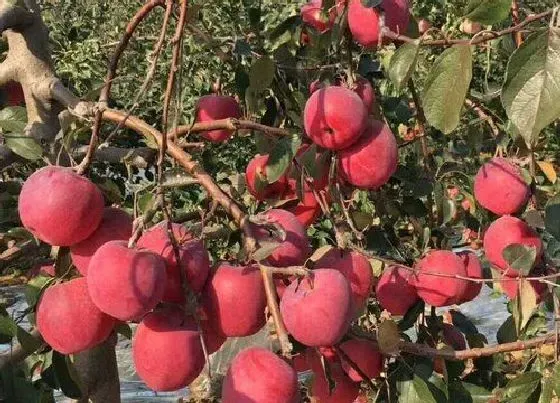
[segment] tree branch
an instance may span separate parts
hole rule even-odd
[[[285,129],[268,126],[254,122],[245,120],[240,120],[232,118],[225,119],[196,123],[190,125],[178,126],[173,133],[168,133],[168,138],[176,134],[177,137],[193,133],[219,129],[225,129],[233,131],[243,129],[257,130],[269,135],[277,136],[281,137],[290,135],[289,131]]]
[[[522,22],[518,24],[497,32],[491,31],[483,31],[477,34],[472,39],[452,39],[430,40],[425,40],[420,42],[421,46],[441,46],[464,45],[479,45],[495,39],[499,37],[514,33],[520,31],[532,22],[548,17],[552,14],[553,10],[548,10],[548,11],[530,16],[529,16]],[[387,37],[393,41],[411,43],[416,43],[418,40],[391,31],[386,27],[384,27],[383,36]]]

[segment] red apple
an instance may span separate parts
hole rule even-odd
[[[299,400],[298,383],[296,371],[288,364],[269,350],[257,347],[251,347],[240,352],[233,360],[222,385],[222,403],[293,403]]]
[[[306,24],[312,27],[319,32],[323,33],[331,29],[334,24],[336,18],[337,12],[335,7],[331,8],[327,14],[323,14],[322,7],[322,0],[312,0],[306,4],[301,7],[301,13],[302,21]]]
[[[35,235],[39,239],[52,245],[63,246],[71,246],[87,238],[96,230],[102,219],[104,204],[103,196],[99,189],[90,181],[86,178],[74,173],[72,169],[56,166],[46,166],[32,174],[23,185],[19,197],[19,214],[24,227]]]
[[[114,317],[123,321],[137,320],[153,309],[161,299],[165,284],[165,262],[161,257],[151,252],[129,249],[125,241],[109,241],[99,248],[92,257],[88,269],[88,289],[92,300],[100,310]]]
[[[72,354],[87,350],[105,341],[115,326],[115,320],[99,310],[90,298],[87,287],[87,280],[83,278],[77,278],[67,282],[54,285],[45,290],[39,302],[36,315],[37,327],[44,340],[55,350],[63,354]]]
[[[376,292],[376,296],[381,306],[393,315],[405,315],[408,310],[417,303],[419,299],[414,283],[412,271],[398,265],[390,265],[382,274],[377,285]]]
[[[528,225],[523,221],[515,217],[509,216],[502,216],[491,224],[485,233],[483,243],[485,254],[488,261],[494,266],[503,272],[510,276],[517,276],[518,272],[509,266],[503,256],[503,252],[506,247],[513,244],[519,244],[531,247],[535,247],[537,252],[537,261],[539,261],[543,251],[543,247],[542,242],[538,234]]]
[[[348,281],[351,287],[352,307],[352,311],[355,315],[360,313],[366,305],[373,285],[373,277],[372,268],[367,257],[356,251],[335,249],[333,248],[323,255],[315,264],[315,269],[332,269],[340,271]]]
[[[271,236],[268,230],[259,227],[256,231],[257,238],[260,242],[267,241],[269,242],[276,241],[281,243],[270,255],[267,259],[268,264],[278,267],[293,266],[302,265],[310,254],[311,251],[305,229],[292,212],[280,209],[272,209],[258,215],[261,219],[277,225],[282,228],[286,235],[284,240],[278,240],[275,236]]]
[[[475,177],[474,182],[474,195],[476,200],[485,208],[498,215],[513,214],[519,211],[527,202],[530,196],[530,187],[524,180],[521,174],[521,170],[509,161],[503,158],[494,158],[482,166]]]
[[[206,95],[199,99],[195,107],[196,122],[199,123],[229,118],[241,118],[241,111],[238,102],[233,98],[228,96],[210,95]],[[208,130],[201,133],[201,136],[213,142],[223,142],[229,139],[232,135],[232,131],[224,129]]]
[[[322,88],[312,94],[306,104],[304,111],[304,125],[307,136],[315,143],[325,148],[334,149],[341,149],[346,148],[358,141],[367,123],[367,111],[362,100],[355,92],[343,87],[330,86],[330,87]]]
[[[441,274],[451,276],[457,275],[466,276],[466,269],[462,259],[451,251],[445,250],[433,250],[425,254],[427,255],[417,262],[416,268],[417,272],[414,282],[418,295],[422,299],[428,304],[437,307],[447,306],[455,304],[459,302],[458,298],[464,295],[469,281],[452,277],[448,277],[433,275],[428,273]]]
[[[174,391],[185,387],[198,377],[205,365],[205,359],[196,322],[192,318],[188,317],[178,308],[165,308],[148,314],[139,325],[133,340],[133,359],[136,370],[139,376],[146,384],[150,388],[157,391]]]
[[[389,127],[382,122],[373,120],[369,123],[362,136],[356,143],[349,147],[338,152],[341,174],[346,181],[351,184],[358,187],[368,189],[376,189],[387,183],[392,175],[396,172],[398,161],[398,150],[396,140]]]
[[[101,246],[105,243],[112,240],[128,240],[132,234],[132,219],[128,213],[120,209],[114,208],[105,208],[101,222],[97,229],[86,239],[70,247],[72,262],[83,276],[87,275],[88,266],[92,256],[97,250]]]
[[[280,304],[281,313],[287,330],[297,341],[308,346],[329,346],[335,344],[343,337],[347,330],[351,319],[351,291],[349,282],[339,271],[330,269],[319,269],[313,271],[312,277],[294,281],[285,291]]]
[[[466,269],[466,275],[471,278],[475,278],[482,279],[482,267],[480,261],[474,253],[466,251],[456,254],[462,259]],[[460,299],[459,303],[463,303],[471,301],[479,295],[482,288],[483,283],[479,282],[475,282],[469,281],[466,289],[464,293]]]
[[[167,221],[163,221],[144,233],[137,242],[137,247],[147,249],[162,256],[165,260],[166,264],[166,285],[162,300],[169,302],[181,303],[185,300],[182,285],[181,273],[179,267],[183,268],[189,289],[196,293],[200,292],[204,287],[210,271],[210,262],[208,253],[202,241],[193,238],[186,228],[180,224],[172,223],[172,231],[176,240],[180,259],[180,263],[178,264],[173,250],[173,246],[170,238],[169,238]]]
[[[286,210],[294,214],[297,219],[304,227],[308,227],[316,221],[321,216],[322,210],[320,205],[311,189],[305,183],[303,191],[303,199],[299,201],[293,207],[286,207]],[[296,183],[296,179],[289,179],[287,192],[284,194],[282,198],[288,200],[297,198]]]
[[[334,389],[330,393],[328,382],[322,370],[314,371],[314,375],[310,392],[311,398],[320,403],[352,403],[358,397],[360,389],[359,384],[352,381],[344,372],[339,363],[334,363],[330,365],[330,375],[335,384]]]
[[[377,47],[381,37],[383,26],[381,18],[381,9],[378,7],[368,7],[364,6],[361,0],[350,0],[348,11],[348,24],[353,38],[364,47],[371,48]],[[384,12],[384,26],[393,32],[402,34],[406,32],[409,21],[409,5],[407,0],[384,0],[381,6]]]
[[[370,341],[366,340],[351,339],[341,344],[340,348],[357,367],[370,379],[378,378],[382,370],[383,360],[382,356],[374,343]],[[341,356],[342,365],[343,369],[352,380],[356,382],[364,381],[361,375]]]
[[[287,177],[283,174],[275,183],[266,183],[266,166],[269,158],[269,154],[263,155],[258,154],[248,163],[246,170],[246,180],[248,191],[258,200],[263,200],[280,196],[286,188],[287,184]],[[263,183],[259,188],[258,180],[259,180]]]
[[[361,77],[356,80],[353,89],[358,95],[362,100],[365,106],[368,113],[371,112],[376,99],[375,92],[371,84],[367,79]]]
[[[259,331],[265,323],[265,317],[266,297],[260,271],[257,265],[236,266],[223,262],[218,265],[215,272],[208,282],[203,292],[202,299],[205,312],[214,330],[227,337],[238,337],[251,335]]]

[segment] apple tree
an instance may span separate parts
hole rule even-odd
[[[0,341],[10,347],[0,354],[0,400],[10,402],[52,402],[55,390],[80,402],[119,402],[121,397],[116,349],[119,340],[131,339],[131,356],[137,376],[153,391],[176,391],[189,387],[189,400],[232,403],[517,401],[548,402],[560,399],[559,333],[560,183],[557,178],[560,149],[560,9],[553,0],[458,0],[450,2],[393,0],[225,1],[149,0],[142,2],[0,0],[0,21],[4,50],[0,71],[3,107],[0,111],[0,285],[25,284],[26,310],[14,312],[8,299],[0,299]],[[508,317],[493,335],[478,330],[479,321],[461,310],[503,295]]]

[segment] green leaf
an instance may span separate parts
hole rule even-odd
[[[528,274],[535,264],[537,253],[536,247],[519,244],[510,244],[502,252],[503,257],[511,268],[517,271],[524,276]]]
[[[27,122],[27,115],[25,107],[17,106],[12,106],[10,107],[5,107],[0,110],[0,121],[12,121]]]
[[[560,65],[560,28],[551,28],[532,35],[511,55],[508,64],[505,82],[502,89],[502,103],[509,118],[529,147],[536,145],[540,131],[560,116]]]
[[[500,344],[517,341],[518,340],[517,333],[513,316],[509,316],[502,324],[498,330],[497,335],[497,340]]]
[[[540,384],[542,376],[540,373],[534,372],[530,372],[521,374],[507,383],[505,390],[505,401],[509,403],[525,403]]]
[[[531,318],[538,305],[537,302],[537,295],[530,281],[521,278],[518,283],[518,296],[517,294],[515,305],[512,311],[518,333],[521,333]]]
[[[560,240],[560,192],[550,199],[547,203],[545,210],[545,227],[547,231],[551,234],[558,240]]]
[[[251,66],[249,75],[250,81],[250,85],[255,91],[267,89],[269,87],[273,80],[276,68],[275,63],[273,60],[265,56],[258,59],[256,59]]]
[[[553,391],[556,386],[556,385],[555,381],[554,383],[552,377],[543,377],[541,385],[541,392],[538,403],[547,403],[552,402],[553,398]]]
[[[281,138],[277,143],[277,145],[270,155],[266,167],[266,176],[268,183],[274,183],[284,174],[291,163],[296,151],[302,142],[298,135],[289,135]]]
[[[420,46],[420,41],[416,41],[413,43],[407,43],[399,47],[393,55],[390,60],[389,68],[388,72],[390,80],[393,82],[397,89],[403,88],[407,83],[414,71],[416,67]]]
[[[37,303],[43,290],[51,283],[57,278],[42,275],[38,275],[30,279],[27,283],[24,292],[28,305],[32,307]]]
[[[70,368],[71,362],[69,362],[68,357],[61,354],[53,350],[52,362],[58,383],[63,392],[65,396],[70,398],[77,399],[81,398],[81,392],[77,384],[72,377]]]
[[[24,130],[26,125],[26,122],[22,121],[10,120],[0,120],[0,128],[4,131],[16,133],[23,133]]]
[[[15,337],[17,333],[17,325],[10,317],[6,316],[0,316],[0,334]]]
[[[459,123],[461,110],[472,78],[472,52],[470,46],[455,46],[444,51],[435,61],[425,82],[424,91],[423,104],[426,117],[429,123],[436,128],[446,134],[450,133],[456,128]]]
[[[37,142],[34,138],[22,135],[12,135],[4,134],[5,145],[9,148],[16,154],[26,159],[31,160],[36,160],[42,158],[43,151],[42,147]]]
[[[35,337],[23,329],[22,327],[18,326],[17,329],[17,337],[18,341],[26,352],[31,353],[35,351],[41,347],[42,343]]]
[[[511,6],[511,0],[470,0],[467,9],[465,17],[472,21],[478,22],[485,25],[491,25],[502,21],[508,17]]]
[[[436,400],[428,387],[427,382],[415,374],[411,380],[404,381],[398,383],[399,391],[399,396],[398,403],[416,403],[420,402],[425,403],[436,403]]]
[[[554,366],[552,373],[552,377],[554,390],[556,395],[560,397],[560,362],[557,362]]]

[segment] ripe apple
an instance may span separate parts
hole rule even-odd
[[[405,315],[407,311],[419,301],[419,298],[414,283],[413,275],[412,271],[398,265],[390,265],[383,273],[380,278],[376,288],[376,297],[382,308],[385,309],[393,315]]]
[[[414,284],[417,290],[418,296],[428,304],[437,307],[447,306],[455,304],[459,302],[458,298],[464,295],[465,291],[468,286],[468,281],[451,277],[447,277],[432,275],[426,273],[435,273],[453,276],[454,275],[466,276],[466,268],[462,259],[453,252],[446,250],[432,250],[416,264],[416,268],[417,272],[414,278]]]
[[[376,345],[370,341],[361,339],[351,339],[341,344],[340,348],[364,374],[368,376],[368,379],[378,378],[382,370],[383,358]],[[341,356],[342,365],[343,369],[346,373],[353,381],[358,382],[364,381],[361,375]]]
[[[55,166],[46,166],[35,172],[23,184],[19,198],[18,210],[23,226],[41,240],[52,245],[61,246],[71,246],[89,237],[96,229],[101,222],[104,206],[103,196],[99,189],[88,179],[77,174],[70,168]]]
[[[284,208],[289,212],[293,213],[298,220],[304,227],[308,227],[316,221],[321,215],[322,209],[313,192],[307,184],[304,184],[303,189],[303,199],[298,201],[297,203],[291,207]],[[288,200],[295,199],[298,197],[296,189],[296,179],[289,179],[287,190],[282,197],[283,199]]]
[[[205,365],[205,359],[196,322],[190,317],[186,317],[181,309],[174,307],[167,307],[146,315],[139,325],[134,336],[132,347],[134,365],[139,376],[146,384],[150,388],[156,391],[173,391],[185,387],[198,377]]]
[[[530,188],[521,175],[521,169],[506,159],[502,158],[494,158],[481,167],[474,179],[474,195],[476,200],[485,208],[498,215],[513,214],[519,211],[527,202],[530,196]]]
[[[260,201],[271,198],[275,198],[282,194],[286,188],[287,184],[287,177],[283,174],[275,183],[266,183],[266,166],[269,158],[269,154],[263,155],[258,154],[248,163],[246,170],[246,181],[248,190],[256,199]],[[260,187],[258,182],[259,178],[262,183]]]
[[[229,118],[241,118],[241,111],[238,103],[233,97],[216,95],[212,94],[201,97],[198,101],[195,107],[196,122],[199,123]],[[233,132],[229,130],[221,129],[217,129],[215,130],[211,130],[201,133],[201,136],[213,142],[223,142],[227,140],[232,136]]]
[[[354,315],[359,314],[365,307],[371,291],[374,279],[371,265],[367,257],[356,251],[335,249],[333,248],[323,255],[315,264],[314,269],[332,269],[340,271],[350,283],[352,303],[352,311]]]
[[[232,361],[222,385],[222,403],[293,403],[299,400],[298,383],[296,371],[288,364],[269,350],[257,347],[251,347],[240,352]]]
[[[327,14],[323,14],[322,7],[322,0],[312,0],[306,4],[301,7],[301,17],[303,22],[308,25],[312,27],[321,34],[331,29],[334,24],[337,15],[337,11],[335,7],[331,8]]]
[[[129,249],[125,241],[109,241],[99,248],[92,257],[88,269],[88,289],[92,300],[100,310],[114,317],[123,321],[137,320],[153,309],[161,299],[165,285],[165,261],[159,256],[151,252]]]
[[[353,145],[338,152],[339,161],[339,165],[342,177],[349,183],[360,188],[371,189],[376,189],[387,183],[392,175],[396,172],[398,161],[398,150],[395,137],[388,126],[379,121],[373,120],[369,123],[360,139]]]
[[[293,281],[285,291],[280,304],[281,313],[287,330],[297,341],[308,346],[329,346],[338,342],[346,332],[351,320],[351,291],[349,282],[339,271],[330,269],[316,269],[310,278]]]
[[[320,370],[314,371],[314,375],[310,390],[311,398],[317,400],[311,400],[323,403],[352,403],[358,397],[360,389],[359,384],[352,381],[344,372],[340,364],[338,363],[333,363],[329,365],[330,371],[330,375],[335,384],[334,388],[331,393],[329,390],[329,384],[321,368]]]
[[[104,210],[102,219],[100,224],[94,232],[86,239],[70,247],[70,251],[73,264],[82,275],[86,276],[89,263],[93,255],[104,243],[114,240],[128,240],[132,234],[132,219],[130,215],[123,210],[116,208],[109,207]]]
[[[202,294],[202,302],[204,310],[213,329],[223,336],[234,337],[249,336],[259,331],[265,323],[265,317],[266,297],[260,271],[257,265],[237,266],[225,262],[221,262],[209,280]]]
[[[185,297],[182,286],[180,267],[184,270],[189,289],[196,293],[200,292],[203,289],[210,272],[210,262],[208,253],[202,241],[194,238],[183,225],[172,223],[172,232],[177,243],[180,260],[179,264],[177,263],[171,240],[168,233],[168,226],[167,221],[163,221],[144,233],[140,238],[137,243],[138,248],[144,248],[162,256],[166,263],[166,284],[162,300],[169,302],[182,303]]]
[[[478,258],[473,252],[464,251],[456,254],[462,259],[466,269],[466,274],[468,277],[482,279],[482,267],[480,262]],[[459,303],[465,303],[473,300],[479,295],[482,288],[483,282],[475,282],[469,281],[466,289],[464,293],[461,297]]]
[[[486,257],[490,263],[501,271],[506,273],[510,276],[518,276],[518,271],[510,267],[503,256],[503,252],[506,247],[513,244],[519,244],[536,248],[537,256],[536,262],[539,261],[543,251],[543,247],[542,242],[538,234],[528,225],[523,221],[515,217],[509,216],[502,216],[491,224],[485,233],[483,240],[483,245]]]
[[[311,251],[305,229],[293,213],[282,209],[272,209],[258,215],[260,219],[276,224],[282,228],[286,235],[284,240],[277,239],[277,237],[271,235],[269,231],[261,227],[256,229],[256,236],[259,242],[280,242],[279,246],[274,250],[265,261],[272,266],[281,267],[296,265],[302,265],[310,254]]]
[[[383,27],[381,17],[382,10],[378,7],[367,7],[363,5],[362,0],[350,0],[348,11],[348,24],[353,37],[358,43],[367,48],[374,48],[378,46]],[[402,34],[406,32],[409,21],[409,5],[407,0],[384,0],[381,6],[384,13],[384,26],[393,32]]]
[[[363,102],[357,94],[348,88],[333,86],[316,90],[307,101],[304,110],[304,125],[307,136],[315,143],[325,148],[338,150],[349,147],[359,139],[367,123],[367,111]]]
[[[45,290],[39,302],[36,315],[37,327],[44,340],[55,350],[63,354],[74,354],[94,347],[107,339],[116,324],[114,318],[100,311],[90,298],[88,291],[86,278],[77,278],[67,282],[54,285]]]
[[[371,85],[370,81],[362,77],[360,77],[355,81],[353,90],[355,91],[362,100],[365,106],[368,113],[371,112],[376,99],[375,92],[372,85]]]

